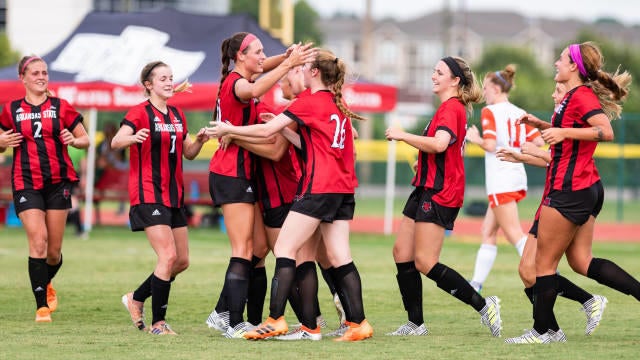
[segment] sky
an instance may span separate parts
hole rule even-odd
[[[372,4],[372,16],[377,19],[387,17],[391,17],[401,20],[413,19],[427,13],[440,10],[448,2],[450,8],[454,10],[466,6],[468,10],[480,11],[495,10],[511,11],[534,17],[545,17],[557,19],[572,18],[588,21],[603,17],[611,17],[627,25],[640,25],[640,1],[634,0],[370,0]],[[364,14],[366,0],[318,0],[308,2],[322,17],[328,17],[338,11],[346,13]]]

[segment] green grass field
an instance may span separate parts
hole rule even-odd
[[[249,358],[308,359],[433,359],[481,358],[486,359],[637,359],[639,346],[640,308],[636,300],[575,274],[562,261],[561,272],[589,291],[607,296],[610,302],[599,330],[591,338],[583,335],[585,319],[577,304],[560,297],[556,304],[556,315],[569,340],[566,344],[530,346],[505,345],[503,337],[519,335],[532,325],[530,304],[524,295],[517,273],[517,255],[511,247],[500,246],[498,260],[483,290],[484,295],[497,295],[502,298],[503,339],[492,338],[473,310],[436,287],[430,279],[424,278],[424,306],[429,336],[400,338],[383,336],[406,320],[395,279],[395,268],[391,253],[393,237],[352,235],[352,251],[362,277],[366,315],[375,330],[374,338],[358,343],[336,343],[327,338],[319,342],[294,342],[229,340],[208,329],[204,323],[220,291],[230,252],[226,236],[213,229],[194,229],[190,231],[191,267],[173,283],[167,320],[180,335],[176,337],[156,337],[137,331],[130,322],[128,314],[120,302],[121,295],[131,290],[151,272],[155,263],[155,256],[142,233],[134,233],[122,228],[94,228],[89,240],[79,240],[69,231],[64,244],[64,265],[54,283],[59,295],[59,305],[51,324],[35,324],[34,319],[35,308],[27,273],[27,241],[21,228],[1,228],[0,233],[0,262],[2,269],[0,280],[0,359],[245,359]],[[465,277],[471,277],[477,245],[452,237],[446,240],[441,261],[457,270]],[[632,274],[640,277],[640,264],[637,260],[640,244],[599,243],[594,245],[595,255],[612,259]],[[338,324],[327,286],[320,284],[320,302],[325,317],[333,328]],[[268,275],[270,280],[274,262],[271,256],[268,263]],[[287,319],[294,323],[294,316],[288,310]]]

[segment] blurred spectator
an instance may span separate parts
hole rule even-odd
[[[67,219],[67,224],[72,224],[75,228],[75,232],[77,236],[85,238],[86,236],[80,215],[80,198],[84,191],[86,183],[86,160],[87,154],[85,149],[78,149],[73,147],[69,147],[68,152],[74,167],[79,178],[79,182],[73,185],[71,199],[71,207]]]
[[[94,184],[98,182],[105,171],[110,169],[123,170],[128,169],[128,162],[126,159],[126,149],[119,149],[115,150],[111,148],[111,143],[112,139],[116,133],[117,129],[114,123],[106,123],[103,130],[104,138],[96,147],[96,153],[95,180]],[[125,202],[120,202],[118,206],[118,214],[122,214],[124,212]]]
[[[111,141],[117,130],[116,126],[112,123],[106,123],[103,130],[104,138],[96,147],[96,157],[95,178],[97,183],[105,170],[112,168],[119,170],[126,170],[128,167],[128,163],[126,159],[125,149],[121,149],[115,150],[111,148]]]

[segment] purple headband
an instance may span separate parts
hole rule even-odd
[[[495,71],[495,75],[499,80],[501,82],[505,85],[505,90],[509,90],[511,88],[511,84],[505,79],[501,76],[500,71]]]
[[[578,44],[572,44],[568,46],[570,56],[573,61],[577,66],[580,74],[588,78],[588,74],[584,66],[580,49],[580,45]]]
[[[23,74],[28,64],[35,60],[43,60],[39,57],[37,56],[33,56],[29,58],[28,58],[23,65],[21,69],[20,74]]]
[[[257,39],[257,38],[254,34],[250,33],[247,33],[242,42],[238,51],[241,52],[245,50],[253,40]]]

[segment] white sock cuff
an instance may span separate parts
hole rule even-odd
[[[528,237],[529,236],[525,235],[515,244],[515,247],[519,255],[522,256],[522,253],[524,249]]]
[[[488,251],[497,252],[497,246],[492,244],[481,244],[480,249],[483,250]]]

